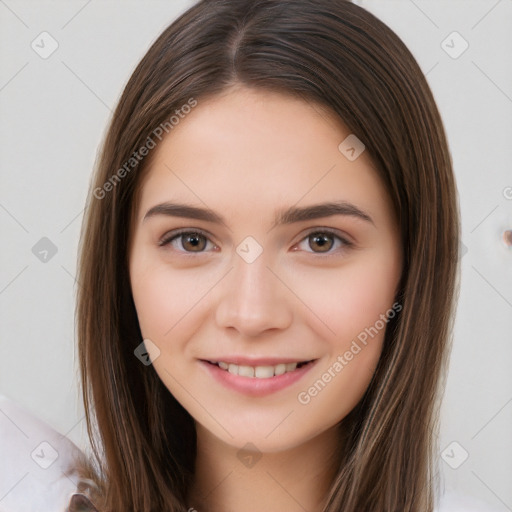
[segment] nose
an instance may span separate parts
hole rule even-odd
[[[263,253],[253,263],[248,263],[237,255],[235,255],[232,269],[225,278],[220,290],[220,297],[216,311],[216,321],[218,326],[222,328],[235,328],[243,337],[257,337],[270,330],[285,329],[291,324],[293,316],[292,307],[293,295],[276,271],[269,267]]]

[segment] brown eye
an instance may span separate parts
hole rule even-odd
[[[175,232],[170,234],[159,243],[160,246],[170,245],[179,252],[190,253],[200,253],[205,252],[208,242],[212,243],[206,235],[200,232],[194,231],[182,231],[177,233]]]
[[[324,254],[328,256],[348,250],[354,246],[354,243],[334,232],[329,229],[316,230],[311,232],[299,243],[299,247],[303,244],[302,250],[313,254],[320,255]]]
[[[205,237],[200,234],[196,233],[189,234],[181,234],[182,241],[182,245],[185,250],[190,250],[194,252],[199,252],[203,250],[206,245]]]
[[[335,237],[331,234],[316,233],[308,236],[309,241],[309,245],[313,250],[315,245],[320,250],[317,252],[327,252],[333,247],[334,243],[333,238]]]

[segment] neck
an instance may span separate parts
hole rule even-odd
[[[261,453],[238,449],[226,444],[197,424],[197,452],[195,478],[188,500],[188,507],[199,512],[224,512],[228,510],[249,510],[253,512],[267,512],[271,510],[285,510],[289,512],[320,512],[324,507],[330,487],[336,474],[339,449],[339,435],[335,427],[296,447],[278,453]]]

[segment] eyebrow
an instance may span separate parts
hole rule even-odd
[[[284,225],[338,215],[348,216],[358,218],[375,225],[373,220],[370,215],[351,203],[344,201],[317,204],[305,207],[291,207],[277,212],[272,229],[279,225]],[[225,219],[219,214],[211,210],[181,203],[164,202],[156,205],[150,208],[145,215],[142,222],[152,217],[159,215],[188,218],[206,221],[223,225],[227,227]]]

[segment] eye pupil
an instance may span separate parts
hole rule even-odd
[[[315,242],[313,243],[318,244],[321,249],[320,253],[321,252],[326,252],[330,250],[332,246],[332,244],[331,235],[319,234],[315,234],[310,237]]]
[[[202,235],[195,233],[191,234],[189,234],[185,236],[184,237],[183,245],[186,249],[186,244],[191,244],[191,247],[196,249],[199,248],[200,250],[205,248],[201,245],[201,238],[204,242],[204,238]]]

